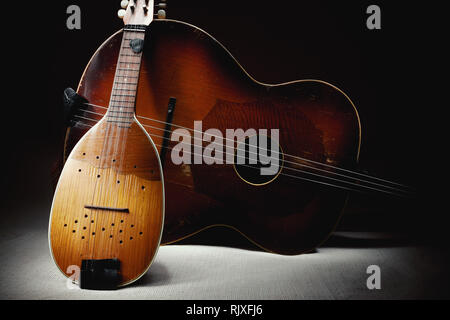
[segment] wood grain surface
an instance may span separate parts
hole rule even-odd
[[[49,235],[53,258],[62,272],[68,275],[67,268],[72,265],[81,266],[82,259],[119,259],[121,263],[122,284],[130,283],[141,276],[148,269],[159,246],[164,218],[164,190],[157,152],[144,129],[134,120],[128,129],[108,122],[106,117],[83,137],[73,150],[67,160],[56,189],[52,207]],[[96,209],[87,209],[86,206],[128,209],[124,212]]]

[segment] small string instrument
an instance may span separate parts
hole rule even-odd
[[[206,32],[188,23],[167,19],[155,19],[146,30],[150,38],[145,43],[136,108],[137,117],[154,140],[160,153],[164,171],[166,195],[168,199],[162,243],[169,244],[211,227],[227,227],[236,230],[265,250],[283,254],[298,254],[314,249],[327,238],[337,224],[349,192],[373,192],[382,195],[408,196],[409,189],[405,186],[356,171],[361,143],[361,125],[357,110],[348,95],[333,85],[320,80],[307,79],[278,84],[267,84],[256,81],[219,42]],[[235,157],[238,146],[247,145],[250,138],[229,140],[225,136],[227,129],[240,129],[245,130],[278,129],[278,169],[270,175],[259,175],[262,164],[200,163],[175,163],[171,157],[179,142],[173,139],[175,130],[180,129],[190,137],[200,134],[209,141],[200,148],[196,148],[192,139],[189,156],[204,156],[208,145],[214,141],[231,142],[235,150],[222,150],[222,157]],[[107,105],[118,50],[126,33],[118,31],[105,41],[97,50],[88,64],[79,83],[77,93],[87,100],[73,117],[73,125],[68,129],[65,146],[66,155],[83,135],[112,107]],[[202,134],[194,125],[194,121],[202,121]],[[275,139],[267,134],[267,145]],[[166,5],[161,2],[160,11]],[[245,158],[251,153],[246,151]]]
[[[83,288],[103,288],[127,285],[140,277],[149,269],[160,243],[164,217],[164,191],[162,170],[157,149],[151,138],[135,116],[135,103],[146,28],[153,19],[153,5],[150,1],[138,0],[124,11],[123,18],[125,24],[114,75],[111,79],[111,85],[108,110],[99,122],[89,130],[75,146],[68,157],[59,179],[52,204],[49,229],[49,239],[52,257],[61,271],[69,277],[77,266],[80,270],[79,284]],[[97,90],[94,85],[91,90]]]

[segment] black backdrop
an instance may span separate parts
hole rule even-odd
[[[444,211],[435,207],[435,200],[440,197],[433,188],[434,174],[446,159],[429,139],[440,137],[439,128],[429,122],[438,120],[437,106],[430,103],[427,97],[436,95],[436,90],[430,92],[426,89],[432,78],[424,75],[435,62],[435,50],[428,23],[440,9],[436,7],[425,7],[405,1],[377,1],[382,13],[382,30],[370,30],[366,29],[366,9],[373,1],[276,1],[248,0],[239,2],[200,0],[169,0],[168,18],[185,21],[202,28],[222,43],[237,59],[252,76],[262,82],[274,83],[306,78],[321,79],[336,85],[347,93],[357,106],[362,122],[362,141],[360,169],[376,176],[415,186],[419,191],[417,200],[404,201],[381,196],[351,195],[340,229],[399,231],[440,239],[439,232],[445,229],[446,215]],[[75,88],[87,62],[98,46],[123,24],[116,14],[120,1],[56,0],[43,9],[36,4],[22,5],[12,4],[7,14],[13,21],[5,25],[6,35],[3,39],[4,67],[9,67],[7,91],[3,100],[5,169],[2,180],[5,199],[2,203],[2,214],[11,224],[37,221],[37,225],[45,227],[53,192],[50,180],[51,164],[61,153],[62,91],[69,86]],[[71,3],[81,7],[81,30],[67,30],[66,25],[66,9]]]

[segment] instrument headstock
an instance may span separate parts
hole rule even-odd
[[[166,0],[162,0],[156,5],[154,0],[122,0],[121,5],[122,9],[119,10],[118,13],[119,18],[123,19],[124,24],[143,25],[148,25],[155,19],[165,19],[166,15],[166,9],[167,7]]]

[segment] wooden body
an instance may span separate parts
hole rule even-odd
[[[144,129],[135,121],[127,128],[109,124],[105,118],[95,126],[77,143],[66,162],[58,183],[53,202],[50,220],[49,236],[51,251],[55,262],[63,273],[69,275],[74,271],[67,268],[72,265],[80,267],[82,259],[107,259],[118,258],[121,264],[121,285],[127,284],[137,279],[147,271],[159,246],[164,218],[164,191],[159,159],[155,147]],[[88,209],[84,206],[90,206],[127,209],[128,213],[97,209]]]
[[[171,20],[152,21],[147,33],[136,105],[136,115],[162,121],[166,120],[169,97],[177,98],[173,121],[175,125],[192,128],[195,120],[203,120],[203,129],[216,128],[222,130],[240,128],[269,129],[276,128],[280,130],[280,145],[284,153],[347,169],[354,169],[358,159],[360,142],[360,125],[356,108],[344,93],[330,84],[315,80],[304,80],[275,85],[263,84],[252,79],[223,46],[203,31],[189,24]],[[289,177],[290,170],[303,162],[297,158],[289,158],[291,163],[285,163],[281,173],[273,182],[262,186],[251,185],[240,178],[232,165],[175,165],[171,162],[170,149],[164,163],[165,189],[168,200],[162,243],[171,243],[211,226],[227,226],[239,231],[265,250],[285,254],[297,254],[313,249],[330,234],[337,222],[346,200],[346,194],[341,190]],[[107,40],[95,53],[88,65],[79,84],[78,92],[94,105],[107,106],[122,33],[118,32]],[[64,151],[69,152],[86,131],[93,122],[77,119],[81,122],[69,130]],[[163,136],[164,123],[140,119],[160,150],[163,140],[156,135]],[[104,113],[105,109],[89,106],[88,111]],[[88,118],[99,119],[94,113],[83,113]],[[173,141],[168,148],[175,146]]]

